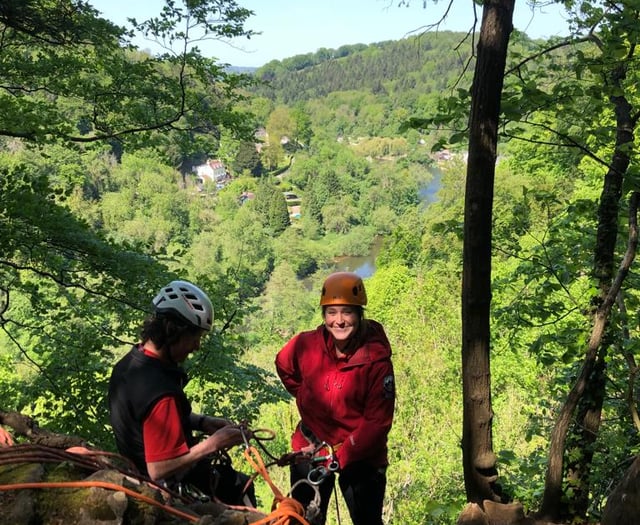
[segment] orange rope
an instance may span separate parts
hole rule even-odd
[[[272,481],[269,475],[263,460],[258,451],[255,447],[250,446],[245,448],[244,455],[247,460],[250,464],[265,480],[271,488],[273,493],[278,500],[284,497],[280,490],[275,485]]]
[[[285,497],[273,482],[259,453],[255,447],[247,447],[244,452],[245,457],[253,468],[263,477],[270,487],[274,495],[274,501],[271,514],[252,524],[255,525],[310,525],[304,518],[304,508],[302,504],[293,498]],[[133,490],[114,483],[98,481],[76,481],[74,482],[37,482],[0,485],[0,491],[27,489],[70,488],[90,488],[94,487],[123,492],[128,495],[154,506],[158,507],[169,513],[194,523],[198,522],[200,518],[163,504],[151,498]],[[72,454],[83,455],[93,455],[91,451],[71,448],[67,452]],[[109,455],[97,453],[94,455]],[[5,439],[5,444],[9,440]]]
[[[275,497],[272,512],[266,517],[258,521],[253,523],[253,525],[291,525],[295,524],[306,525],[310,525],[304,518],[304,508],[302,504],[296,500],[292,498],[285,497],[272,481],[270,477],[263,461],[258,451],[255,447],[246,447],[244,453],[245,457],[250,464],[265,480],[270,487]]]
[[[271,512],[268,516],[258,521],[252,523],[252,525],[292,525],[296,524],[303,525],[310,525],[302,516],[304,515],[304,508],[299,502],[291,498],[283,498],[278,504],[275,510]]]
[[[155,506],[159,507],[169,513],[195,523],[199,521],[200,517],[186,513],[161,503],[149,497],[135,491],[114,483],[98,481],[77,481],[75,482],[43,482],[21,483],[5,485],[0,485],[0,491],[4,491],[24,489],[68,488],[87,488],[96,487],[123,492],[128,495]]]

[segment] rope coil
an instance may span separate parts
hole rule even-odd
[[[274,502],[272,506],[272,512],[265,518],[254,523],[254,525],[310,525],[304,518],[305,510],[302,504],[293,498],[285,497],[271,479],[260,454],[256,448],[252,446],[247,446],[244,452],[244,456],[257,473],[261,475],[271,489],[274,495]]]
[[[130,477],[134,477],[155,487],[180,500],[184,499],[152,481],[141,476],[126,458],[114,453],[77,447],[65,450],[39,445],[23,444],[0,448],[0,465],[16,463],[41,462],[70,462],[92,471],[110,468]],[[246,437],[244,456],[257,474],[261,476],[270,487],[274,495],[271,513],[261,520],[252,523],[256,525],[311,525],[304,519],[305,507],[292,497],[285,496],[272,481],[264,462],[258,450],[250,444]],[[170,514],[193,523],[199,522],[201,516],[183,511],[116,483],[94,480],[88,481],[51,482],[37,482],[6,484],[0,485],[0,492],[27,489],[68,489],[99,488],[122,492],[131,497],[157,507]],[[124,468],[116,466],[111,459],[118,459],[126,465]],[[269,438],[252,435],[263,449],[261,441]],[[248,429],[242,430],[250,435]]]

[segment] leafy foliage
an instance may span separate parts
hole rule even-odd
[[[248,83],[248,77],[229,75],[221,66],[191,50],[175,54],[168,52],[159,57],[148,56],[123,46],[131,34],[96,16],[97,12],[86,3],[69,0],[52,4],[45,2],[8,2],[3,20],[5,35],[1,49],[3,86],[0,92],[0,106],[2,110],[1,133],[7,136],[20,137],[39,142],[61,139],[74,142],[85,143],[114,138],[149,142],[154,131],[212,131],[218,126],[226,126],[240,133],[250,133],[233,107],[240,98],[238,88]],[[181,8],[171,2],[159,18],[138,24],[136,28],[152,38],[164,39],[169,45],[183,41],[189,50],[189,30],[202,29],[203,36],[243,35],[242,24],[251,13],[230,2],[221,3],[202,0]],[[220,24],[211,24],[206,15],[212,8],[219,12]],[[182,23],[188,24],[186,30],[179,29]]]
[[[167,275],[164,269],[146,256],[115,246],[95,233],[56,202],[55,192],[48,182],[47,174],[35,166],[15,161],[2,163],[0,199],[3,253],[0,269],[3,275],[2,330],[6,356],[12,356],[19,364],[19,379],[9,376],[7,380],[20,382],[22,395],[5,399],[5,409],[22,410],[26,402],[43,424],[50,424],[52,428],[99,436],[104,427],[105,413],[101,402],[105,377],[109,368],[109,355],[105,348],[132,336],[134,318],[147,308],[139,301]],[[87,414],[87,420],[78,420],[77,413]]]
[[[261,222],[272,234],[276,236],[282,233],[290,224],[289,214],[284,195],[274,184],[265,179],[258,184],[255,198],[253,205],[261,220]]]
[[[1,106],[0,133],[4,138],[0,162],[0,197],[2,297],[2,344],[0,354],[17,365],[17,373],[3,376],[2,392],[15,394],[3,398],[3,408],[29,412],[54,430],[83,434],[108,447],[110,439],[104,402],[105,384],[112,361],[111,349],[134,342],[136,329],[148,309],[149,296],[176,273],[184,276],[178,253],[191,238],[197,218],[186,193],[176,191],[180,186],[176,173],[157,161],[175,159],[175,152],[159,149],[164,140],[158,132],[213,134],[223,125],[240,137],[253,131],[249,121],[235,107],[243,97],[238,89],[250,83],[250,78],[228,74],[223,66],[201,56],[188,36],[199,29],[201,38],[250,34],[241,28],[250,13],[233,2],[192,1],[182,7],[171,1],[158,19],[133,24],[149,36],[182,45],[182,51],[155,57],[136,51],[126,41],[132,34],[102,19],[87,3],[70,0],[62,2],[5,2],[0,9],[0,21],[5,37],[0,45]],[[119,168],[107,152],[126,138],[128,149],[143,144],[156,153],[139,157],[127,156]],[[178,157],[194,152],[183,150]]]
[[[466,164],[459,155],[433,169],[432,148],[463,149],[468,118],[468,80],[457,67],[471,58],[472,50],[454,52],[464,34],[441,33],[371,46],[349,46],[267,64],[257,76],[271,82],[254,90],[263,96],[246,99],[249,79],[228,74],[224,67],[200,56],[192,39],[184,52],[153,57],[128,47],[129,33],[98,18],[87,4],[71,2],[5,2],[0,8],[0,22],[16,47],[0,46],[1,104],[0,131],[4,136],[0,158],[0,396],[4,409],[28,412],[52,430],[85,435],[99,446],[112,447],[104,400],[109,367],[137,338],[137,329],[158,286],[175,277],[191,279],[208,291],[214,303],[215,329],[188,364],[192,379],[187,389],[197,408],[275,429],[274,454],[289,451],[288,437],[297,421],[295,406],[273,372],[273,355],[292,334],[318,325],[317,288],[344,255],[366,255],[377,236],[384,236],[374,275],[366,280],[369,302],[366,315],[384,323],[393,346],[398,390],[397,414],[390,441],[386,518],[393,523],[452,523],[465,500],[459,454],[461,420],[459,291]],[[515,498],[534,509],[543,490],[548,438],[558,406],[580,367],[598,291],[592,273],[598,203],[615,139],[615,115],[608,103],[623,93],[636,106],[634,56],[610,27],[599,34],[602,43],[577,39],[571,47],[514,35],[502,108],[502,138],[494,197],[492,311],[492,401],[495,414],[494,435],[503,485]],[[638,307],[637,276],[632,271],[625,282],[624,305],[612,315],[607,346],[607,395],[590,473],[591,513],[596,517],[608,488],[639,445],[625,398],[631,390],[628,364],[636,354],[634,312]],[[211,38],[247,34],[240,26],[250,13],[231,2],[170,3],[158,17],[133,25],[153,38],[175,43],[200,27]],[[189,166],[214,154],[226,158],[235,178],[223,188],[196,193]],[[637,187],[635,141],[622,148],[634,161],[625,177],[617,226],[616,258],[626,246],[626,195]],[[615,14],[584,3],[584,24],[600,16],[634,34],[627,7]],[[290,222],[283,189],[300,195],[301,219]],[[622,58],[628,69],[623,85],[615,86],[606,66]],[[425,205],[420,196],[433,174],[441,177],[435,200]],[[268,135],[256,149],[255,128],[267,128]],[[273,472],[279,487],[288,486],[285,471]]]

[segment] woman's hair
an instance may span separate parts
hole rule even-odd
[[[352,352],[364,344],[367,331],[367,321],[364,315],[364,307],[355,305],[347,305],[354,309],[358,314],[359,322],[356,330],[350,339],[347,345],[343,351],[346,353]],[[330,305],[324,305],[322,308],[322,316],[324,320],[326,310]]]
[[[151,340],[158,349],[169,348],[185,335],[195,335],[203,330],[197,327],[177,316],[166,313],[156,313],[145,320],[141,328],[141,341]]]

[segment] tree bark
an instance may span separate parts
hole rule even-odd
[[[469,147],[465,201],[462,291],[462,364],[463,386],[463,430],[462,441],[465,488],[468,502],[480,504],[484,500],[503,501],[497,481],[496,457],[493,451],[490,364],[491,247],[492,235],[492,211],[499,114],[509,37],[512,30],[514,0],[489,0],[484,2],[482,22],[477,51],[477,58],[472,89]]]
[[[595,445],[599,432],[606,388],[606,363],[608,343],[603,343],[595,363],[592,372],[586,383],[586,389],[578,405],[576,421],[569,437],[566,455],[569,460],[567,467],[567,479],[573,490],[573,498],[567,500],[567,505],[561,512],[562,517],[573,518],[581,518],[586,522],[591,496],[590,472],[595,450]]]
[[[543,518],[554,520],[560,518],[567,509],[562,504],[564,461],[567,437],[573,415],[583,396],[587,395],[590,400],[604,399],[604,382],[592,380],[598,354],[607,329],[610,312],[636,251],[630,252],[628,247],[623,264],[613,281],[615,249],[618,232],[618,218],[624,178],[630,162],[628,145],[633,143],[633,130],[635,125],[631,106],[625,97],[621,95],[609,97],[616,114],[616,141],[611,164],[605,176],[598,212],[598,224],[594,257],[594,275],[599,285],[598,305],[594,317],[594,325],[580,374],[564,403],[551,435],[549,456],[543,498],[540,513]],[[580,480],[573,480],[581,485],[580,492],[589,492],[587,477],[590,467],[591,455],[583,455],[579,465],[572,465],[572,475],[580,474]],[[619,66],[612,71],[609,80],[621,90],[625,74],[624,66]],[[630,246],[636,223],[633,213],[637,197],[634,193],[630,205]],[[591,433],[598,432],[600,408],[594,406],[598,421],[592,419],[588,422]],[[596,434],[590,436],[582,435],[586,443],[595,441]]]

